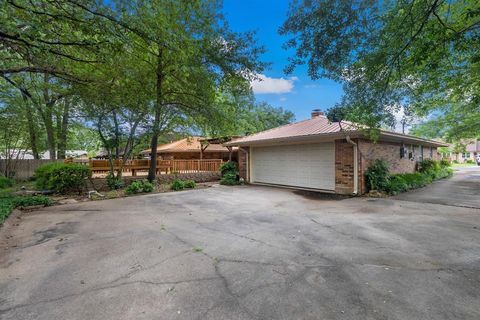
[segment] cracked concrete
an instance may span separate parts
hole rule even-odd
[[[24,214],[19,223],[0,229],[0,319],[315,319],[480,319],[480,209],[443,205],[415,200],[353,198],[340,200],[329,197],[317,197],[275,188],[245,186],[241,187],[223,187],[59,206]],[[475,199],[468,196],[469,205]]]

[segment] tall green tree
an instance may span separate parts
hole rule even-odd
[[[254,73],[260,71],[263,65],[257,60],[262,49],[255,46],[253,34],[239,34],[230,32],[220,13],[220,1],[152,0],[146,1],[116,2],[116,6],[122,14],[121,19],[131,28],[125,33],[132,45],[130,54],[136,59],[139,68],[146,70],[146,77],[150,82],[145,88],[150,90],[152,101],[151,150],[152,160],[148,176],[149,180],[154,180],[156,175],[156,152],[163,119],[172,115],[190,117],[213,114],[218,111],[215,107],[216,88],[230,82],[247,82],[252,78]],[[138,32],[130,30],[143,30]]]
[[[350,1],[336,0],[292,0],[288,16],[279,33],[291,37],[285,47],[295,49],[296,53],[285,70],[290,73],[298,65],[307,64],[309,74],[312,78],[327,77],[343,83],[345,94],[340,104],[347,109],[350,119],[376,128],[383,124],[392,125],[392,106],[399,104],[409,105],[414,115],[423,116],[435,112],[442,118],[459,118],[459,124],[471,135],[477,135],[480,129],[468,120],[479,113],[479,83],[478,79],[480,43],[480,2],[473,0],[403,0],[394,1],[354,0]]]

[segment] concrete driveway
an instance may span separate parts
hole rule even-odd
[[[474,167],[465,167],[455,168],[454,174],[453,178],[436,181],[427,187],[398,195],[394,199],[441,204],[452,206],[456,206],[476,208],[480,208],[480,166]]]
[[[264,187],[243,186],[239,187],[214,187],[207,189],[59,206],[23,215],[18,224],[1,228],[0,236],[4,245],[0,254],[0,319],[10,319],[312,319],[480,319],[480,209],[389,199],[355,198],[336,200],[327,197],[297,194],[289,190]]]

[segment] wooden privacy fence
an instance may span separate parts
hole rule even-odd
[[[63,160],[36,159],[35,159],[0,159],[0,172],[10,176],[17,180],[26,180],[32,178],[36,169],[40,166],[44,164],[58,162],[63,162]]]

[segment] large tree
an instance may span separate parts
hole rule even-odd
[[[391,126],[396,105],[407,104],[415,115],[424,116],[433,112],[441,118],[457,118],[457,124],[469,135],[478,135],[480,129],[471,119],[479,114],[480,84],[478,74],[480,66],[480,3],[474,0],[451,1],[443,0],[405,0],[391,1],[361,0],[297,0],[292,2],[287,19],[281,28],[280,33],[292,37],[285,46],[297,50],[286,71],[291,73],[297,65],[307,64],[309,75],[314,79],[327,77],[343,83],[345,94],[341,104],[346,109],[349,119],[375,127],[386,123]],[[460,128],[453,123],[452,130]]]
[[[144,90],[150,90],[152,102],[151,142],[150,144],[152,159],[148,177],[152,181],[156,175],[156,153],[162,122],[167,117],[193,117],[214,114],[219,110],[214,107],[218,88],[229,83],[247,83],[263,66],[258,61],[258,56],[263,49],[255,47],[252,33],[240,34],[231,32],[221,16],[220,1],[152,0],[146,1],[116,2],[116,6],[124,14],[119,18],[131,27],[124,32],[130,44],[130,53],[137,62],[138,67],[146,71],[145,78],[149,80]]]

